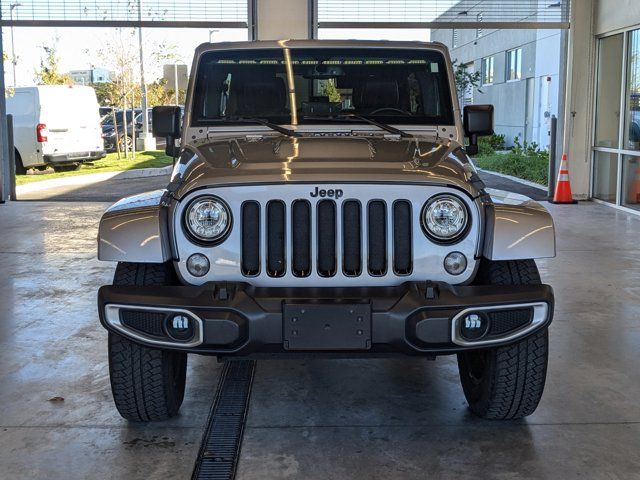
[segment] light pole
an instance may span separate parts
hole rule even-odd
[[[209,29],[209,43],[212,43],[212,37],[214,33],[218,33],[220,31],[217,29]]]
[[[13,85],[14,89],[17,85],[16,76],[16,70],[17,60],[15,55],[15,51],[14,44],[15,46],[13,24],[12,24],[10,28],[11,44],[12,63],[13,77]],[[18,2],[10,4],[10,19],[12,23],[13,21],[13,10],[22,5]]]
[[[149,121],[147,109],[148,105],[147,98],[147,87],[145,79],[144,62],[142,26],[138,27],[140,67],[141,91],[142,128],[142,130],[139,136],[141,144],[141,148],[144,150],[155,150],[155,142],[149,131]],[[142,0],[138,0],[138,21],[142,23]],[[135,133],[135,121],[133,127]]]

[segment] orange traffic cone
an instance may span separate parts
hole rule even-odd
[[[570,185],[569,176],[568,163],[566,154],[563,154],[561,161],[554,197],[551,203],[558,204],[575,204],[578,202],[573,199]]]
[[[635,178],[633,184],[629,190],[627,198],[628,203],[635,204],[640,203],[640,166],[637,166],[635,173]]]

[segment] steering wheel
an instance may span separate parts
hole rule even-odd
[[[412,116],[412,113],[408,111],[399,108],[389,107],[383,107],[375,110],[369,113],[370,115],[374,115],[385,111],[390,111],[403,114],[405,115]]]

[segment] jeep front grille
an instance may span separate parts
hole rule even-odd
[[[251,184],[219,186],[194,191],[180,200],[173,214],[174,246],[176,250],[176,264],[181,278],[186,284],[200,285],[210,282],[246,282],[255,287],[311,288],[318,287],[346,288],[395,286],[405,282],[432,280],[457,284],[469,281],[474,272],[478,255],[480,232],[479,210],[464,193],[451,187],[418,184],[356,183],[316,184],[291,182],[282,184]],[[465,237],[454,245],[433,243],[422,231],[420,215],[424,204],[430,197],[444,193],[457,195],[466,202],[471,214],[471,224]],[[232,225],[227,238],[221,243],[204,245],[193,242],[185,231],[183,222],[186,208],[193,199],[203,195],[216,195],[227,203],[231,213]],[[468,259],[467,271],[457,277],[449,274],[442,268],[445,257],[453,250],[462,252]],[[186,265],[188,258],[195,253],[206,254],[212,267],[204,277],[191,276]]]
[[[320,277],[334,277],[340,269],[345,277],[358,277],[364,272],[374,277],[387,275],[390,266],[396,276],[410,275],[413,270],[411,204],[408,200],[396,200],[391,207],[383,200],[371,200],[364,207],[358,200],[347,200],[339,204],[334,200],[324,199],[313,205],[308,200],[295,200],[289,204],[280,199],[268,200],[264,210],[257,201],[245,201],[241,210],[241,263],[242,273],[246,278],[261,275],[260,264],[264,258],[265,272],[269,277],[282,277],[288,272],[299,278],[308,277],[314,269]],[[266,228],[265,241],[262,247],[259,240],[261,228]],[[289,258],[287,252],[287,235],[291,236],[291,254]],[[391,246],[387,240],[389,228],[393,233],[393,241]],[[366,242],[367,259],[363,259],[363,242]],[[267,217],[263,220],[259,217],[262,210]],[[291,263],[287,265],[287,257]]]

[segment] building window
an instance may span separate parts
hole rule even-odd
[[[522,48],[518,48],[508,51],[507,52],[507,70],[506,75],[507,81],[511,81],[520,80],[522,77]]]
[[[476,30],[476,38],[479,39],[483,34],[483,29],[480,27],[479,26]],[[476,19],[477,23],[481,23],[483,20],[483,13],[481,12],[476,15]]]
[[[451,48],[455,48],[458,46],[459,42],[459,33],[458,29],[453,28],[453,39],[452,44],[453,42],[453,47]]]
[[[489,85],[493,84],[494,78],[494,56],[489,56],[491,57],[486,57],[482,59],[482,71],[481,69],[482,83],[484,85]]]

